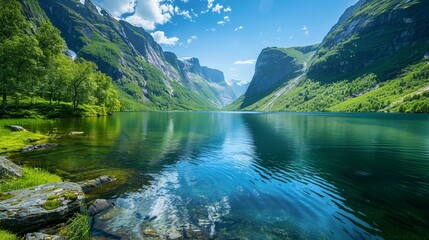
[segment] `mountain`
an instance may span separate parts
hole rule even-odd
[[[422,112],[429,112],[429,63],[429,5],[425,1],[409,0],[361,0],[345,11],[337,23],[330,31],[320,45],[311,47],[314,51],[307,61],[309,65],[302,74],[295,72],[303,61],[301,55],[282,55],[279,49],[272,48],[264,49],[257,60],[262,62],[256,64],[255,75],[245,95],[226,108],[232,110],[236,109],[276,111],[321,111],[372,112],[377,111]]]
[[[279,48],[275,47],[263,49],[258,58],[255,67],[255,73],[245,94],[241,107],[244,108],[260,100],[265,96],[270,93],[283,84],[302,74],[307,64],[307,62],[316,49],[317,46],[309,46],[311,47],[295,48]]]
[[[231,80],[231,84],[230,85],[236,97],[239,97],[243,95],[247,90],[250,84],[250,82],[247,82],[235,80]]]
[[[165,55],[168,62],[179,72],[181,77],[191,89],[200,93],[206,96],[210,99],[211,103],[220,108],[227,105],[231,103],[235,100],[235,96],[230,86],[226,82],[222,71],[203,66],[201,66],[198,58],[186,58],[178,59],[174,53],[170,52],[164,52]]]
[[[72,0],[21,0],[27,18],[36,24],[43,20],[48,20],[61,31],[61,35],[65,40],[70,52],[87,60],[95,62],[101,71],[112,77],[119,91],[123,109],[135,110],[141,109],[214,109],[230,102],[223,95],[222,81],[223,73],[207,68],[207,73],[199,75],[199,85],[189,80],[177,65],[171,63],[170,54],[166,56],[160,45],[156,43],[151,35],[142,28],[134,26],[124,21],[118,21],[105,11],[88,0],[84,1]]]

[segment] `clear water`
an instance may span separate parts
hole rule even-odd
[[[107,118],[79,119],[65,119],[28,127],[38,131],[55,133],[60,146],[56,149],[16,155],[14,159],[35,166],[46,168],[70,180],[76,181],[102,174],[116,175],[119,179],[117,183],[91,194],[91,198],[103,197],[113,199],[117,207],[95,218],[92,228],[92,235],[116,239],[123,237],[130,239],[176,238],[263,239],[423,239],[429,235],[429,116],[424,115],[368,114],[314,114],[191,112],[146,112],[142,113],[119,113]],[[68,136],[70,131],[85,131],[84,136]]]

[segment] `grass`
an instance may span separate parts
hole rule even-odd
[[[4,129],[0,121],[0,154],[3,154],[8,152],[12,152],[21,151],[22,148],[26,145],[43,142],[47,137],[47,136],[39,133],[35,133],[27,131],[21,132],[12,132],[8,129]]]
[[[4,230],[0,230],[0,239],[3,240],[16,240],[18,239],[17,236],[9,232]]]
[[[27,167],[23,166],[23,178],[15,178],[0,182],[0,192],[7,192],[27,188],[38,186],[44,184],[56,182],[62,182],[61,178],[58,176],[50,173],[44,170]]]
[[[66,237],[66,239],[71,240],[89,240],[90,238],[90,225],[89,216],[85,213],[83,214],[77,214],[67,222],[66,226],[60,231],[60,235]]]

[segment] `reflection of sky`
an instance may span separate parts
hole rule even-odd
[[[182,234],[184,228],[203,232],[206,237],[216,233],[222,234],[226,231],[232,234],[240,228],[246,234],[228,237],[267,237],[274,232],[286,229],[290,232],[295,232],[310,238],[319,238],[326,237],[330,239],[365,238],[378,238],[368,234],[365,229],[372,229],[369,225],[359,219],[357,213],[345,205],[344,200],[338,193],[337,188],[318,175],[317,171],[305,165],[305,159],[298,159],[283,169],[268,169],[260,164],[253,136],[249,131],[249,126],[244,124],[239,116],[231,115],[223,120],[224,127],[222,131],[212,136],[212,140],[206,144],[194,156],[186,150],[180,161],[166,167],[161,173],[153,175],[152,183],[140,191],[129,193],[116,199],[116,209],[96,219],[95,228],[117,235],[125,234],[133,238],[142,236],[142,229],[153,229],[164,236]],[[162,142],[165,149],[180,151],[177,141],[172,141],[174,133],[174,122],[170,119]],[[195,144],[188,139],[186,149]],[[300,155],[305,156],[305,150],[301,149]],[[233,221],[233,226],[223,223]],[[105,218],[110,215],[114,218]]]

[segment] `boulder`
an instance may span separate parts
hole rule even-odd
[[[47,143],[43,144],[29,145],[28,145],[22,148],[22,152],[24,152],[24,153],[36,150],[39,150],[51,148],[58,146],[58,144],[52,143]]]
[[[99,213],[103,212],[108,209],[112,207],[113,207],[113,203],[111,200],[101,199],[96,199],[88,208],[88,213],[90,216],[94,216],[98,214]]]
[[[75,183],[63,182],[65,183],[52,183],[30,188],[13,191],[3,194],[9,196],[4,200],[0,201],[0,225],[4,229],[19,233],[23,233],[37,230],[41,228],[67,220],[67,217],[72,215],[76,212],[80,211],[84,198],[84,194],[81,187]]]
[[[8,125],[6,126],[5,127],[5,128],[10,129],[12,131],[18,132],[22,131],[26,131],[26,129],[20,126],[16,125]]]
[[[116,180],[116,178],[112,178],[108,176],[104,176],[104,175],[97,178],[90,180],[79,182],[78,183],[81,187],[85,193],[86,193],[95,188],[100,187],[106,184]]]
[[[50,235],[42,233],[37,232],[35,233],[30,233],[26,234],[25,239],[26,240],[66,240],[66,238],[61,236],[54,235]]]
[[[10,161],[5,157],[0,156],[0,179],[3,179],[9,177],[22,177],[22,168]]]

